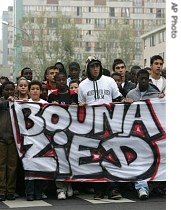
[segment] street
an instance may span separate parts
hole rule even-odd
[[[18,198],[14,201],[6,201],[0,202],[0,210],[7,209],[12,209],[10,208],[21,210],[50,210],[48,209],[55,210],[109,210],[144,210],[165,210],[166,208],[166,198],[165,196],[157,195],[153,195],[147,200],[139,200],[139,199],[135,193],[136,192],[128,192],[128,194],[123,194],[123,198],[120,200],[111,200],[106,198],[101,200],[94,200],[92,194],[81,194],[65,200],[57,200],[55,195],[51,196],[48,196],[48,198],[44,200],[36,201],[26,201],[25,197]]]

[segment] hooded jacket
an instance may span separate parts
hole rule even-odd
[[[91,57],[90,59],[90,56],[87,60],[86,64],[86,68],[87,78],[88,78],[93,81],[97,81],[96,80],[100,79],[100,78],[102,75],[103,70],[101,61],[100,61],[95,57]],[[99,75],[96,79],[94,78],[93,77],[90,72],[90,65],[94,65],[92,64],[99,64],[100,66],[100,70]]]
[[[121,93],[120,93],[116,83],[113,78],[103,75],[102,74],[102,65],[100,61],[95,57],[89,56],[86,63],[87,78],[84,80],[79,84],[78,93],[78,98],[79,102],[84,102],[89,105],[100,104],[109,103],[113,102],[113,100],[121,96]],[[100,65],[100,70],[99,74],[97,78],[94,78],[91,74],[90,69],[90,65],[95,64],[97,64],[96,63]]]
[[[86,70],[87,74],[87,78],[92,81],[93,81],[94,92],[95,92],[94,96],[95,100],[99,98],[99,94],[97,80],[99,80],[101,78],[103,69],[102,66],[101,61],[99,61],[96,57],[92,56],[91,58],[91,56],[87,59],[86,63],[87,62]],[[93,77],[90,71],[90,65],[94,65],[92,64],[99,64],[100,66],[100,71],[98,77],[96,78]]]
[[[127,98],[131,98],[135,101],[144,100],[152,98],[158,98],[160,93],[159,89],[154,85],[150,84],[149,85],[147,89],[144,93],[145,94],[141,95],[141,92],[139,88],[139,84],[137,84],[136,88],[129,91],[127,95],[126,96]]]

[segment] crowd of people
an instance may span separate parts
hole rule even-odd
[[[118,102],[129,103],[150,98],[162,98],[166,96],[166,68],[163,68],[164,60],[160,55],[153,55],[150,61],[150,67],[142,69],[138,66],[133,66],[130,71],[126,70],[126,65],[122,59],[117,58],[113,61],[112,70],[104,69],[101,62],[96,56],[89,56],[86,61],[85,70],[81,71],[80,64],[74,61],[68,65],[68,72],[64,67],[63,63],[59,62],[45,69],[43,81],[33,80],[33,71],[30,67],[26,67],[21,70],[21,74],[18,78],[16,84],[8,79],[7,77],[1,76],[0,81],[0,201],[9,200],[15,200],[17,196],[25,194],[28,201],[38,200],[46,198],[45,191],[48,187],[48,181],[42,180],[24,180],[24,174],[22,162],[18,155],[12,129],[8,100],[15,100],[41,103],[72,104],[76,104],[80,106],[103,104]],[[121,193],[122,182],[100,182],[92,184],[92,192],[94,192],[94,199],[103,199],[106,194],[109,199],[120,199],[123,197]],[[71,183],[63,181],[55,181],[57,197],[60,200],[72,197],[77,189],[77,183]],[[148,199],[151,192],[148,181],[140,180],[132,183],[140,199]],[[165,182],[159,184],[155,184],[155,188],[160,192],[164,194],[166,189]],[[83,188],[90,189],[90,184],[83,183]]]

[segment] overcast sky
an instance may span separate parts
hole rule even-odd
[[[8,6],[13,6],[14,0],[0,0],[0,40],[2,37],[2,23],[3,19],[2,21],[2,15],[3,11],[8,11]]]

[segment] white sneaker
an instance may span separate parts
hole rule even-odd
[[[141,189],[138,191],[138,195],[141,200],[145,200],[149,198],[149,194],[145,189]]]
[[[67,190],[67,195],[68,197],[72,197],[73,195],[73,190],[71,184],[72,183],[68,183]]]
[[[66,199],[66,195],[64,191],[60,191],[59,193],[58,191],[58,200],[65,200]]]

